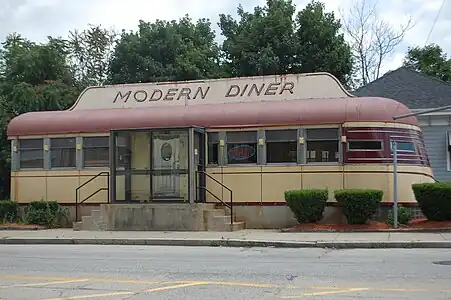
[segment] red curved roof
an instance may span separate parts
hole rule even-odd
[[[406,106],[396,101],[387,98],[367,97],[353,98],[337,98],[259,102],[249,102],[222,104],[213,104],[148,108],[127,108],[92,110],[30,112],[16,117],[9,123],[7,131],[8,136],[17,136],[74,133],[84,133],[107,132],[113,129],[166,127],[185,126],[220,127],[239,127],[281,125],[303,125],[336,124],[347,122],[394,122],[391,117],[411,112]],[[417,119],[413,116],[395,122],[407,124],[418,125]]]

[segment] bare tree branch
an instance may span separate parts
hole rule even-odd
[[[359,80],[358,85],[364,85],[380,77],[380,71],[386,59],[394,52],[396,48],[403,40],[406,34],[414,25],[411,18],[397,29],[392,27],[389,23],[379,18],[377,11],[377,3],[371,4],[366,0],[355,0],[346,17],[342,10],[340,10],[341,17],[343,21],[343,27],[347,36],[350,41],[354,57],[358,63],[358,67],[355,74]]]

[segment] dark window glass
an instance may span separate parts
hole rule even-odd
[[[339,141],[307,141],[307,163],[324,162],[338,162],[339,160],[338,148],[339,148]]]
[[[209,132],[211,133],[207,133],[208,154],[208,164],[213,164],[215,165],[219,163],[219,137],[217,132]]]
[[[105,167],[109,166],[109,136],[103,137],[87,137],[83,138],[83,163],[84,167]]]
[[[306,136],[307,140],[338,140],[339,138],[339,132],[337,128],[315,128],[313,129],[307,129],[306,132]]]
[[[53,138],[50,140],[50,144],[51,166],[53,168],[72,168],[76,167],[76,138],[74,137],[72,138]]]
[[[353,151],[363,151],[367,150],[378,151],[382,150],[382,142],[380,141],[349,141],[348,144],[348,150]]]
[[[44,145],[43,139],[25,139],[23,140],[19,140],[18,149],[19,147],[19,169],[40,169],[44,168],[44,156],[43,143]]]
[[[228,164],[257,164],[257,132],[253,131],[244,131],[242,132],[231,132],[227,133],[227,148],[226,146]]]
[[[267,163],[297,163],[297,130],[270,130],[266,131],[266,159]]]

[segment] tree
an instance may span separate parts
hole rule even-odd
[[[84,87],[91,85],[101,85],[106,83],[108,76],[108,68],[111,57],[113,53],[117,35],[117,33],[113,30],[106,29],[99,26],[90,25],[88,29],[81,31],[76,30],[69,32],[68,42],[69,52],[68,58],[77,86]]]
[[[403,65],[416,71],[424,73],[428,75],[436,77],[447,82],[451,82],[451,59],[448,59],[446,54],[443,51],[441,47],[435,44],[431,44],[424,47],[410,47],[404,59]]]
[[[340,21],[336,19],[333,13],[326,13],[324,4],[316,1],[312,1],[301,11],[297,15],[296,20],[297,30],[295,34],[298,47],[299,66],[298,70],[302,73],[313,72],[329,72],[340,80],[343,84],[348,85],[351,78],[351,74],[353,69],[353,63],[351,49],[340,32],[342,26]]]
[[[295,16],[296,9],[290,0],[267,0],[265,7],[256,6],[252,13],[244,11],[240,5],[237,10],[239,18],[238,22],[229,15],[220,15],[219,25],[225,40],[222,47],[225,58],[225,63],[232,76],[249,76],[275,74],[318,72],[322,71],[331,73],[345,84],[352,69],[351,51],[344,39],[343,35],[339,33],[341,26],[340,21],[336,20],[333,13],[325,13],[323,3],[316,1],[312,1]]]
[[[294,26],[293,19],[295,11],[295,7],[290,0],[268,0],[265,7],[256,6],[253,13],[245,12],[241,5],[238,6],[237,13],[239,17],[239,21],[237,21],[230,15],[221,14],[219,24],[222,34],[225,38],[222,47],[226,60],[225,64],[230,71],[232,76],[249,76],[273,74],[284,74],[292,71],[296,62],[296,42],[294,39]]]
[[[12,118],[20,114],[32,111],[55,110],[65,109],[73,104],[79,91],[72,86],[73,81],[70,69],[66,62],[68,53],[66,40],[49,38],[48,42],[43,44],[36,44],[15,33],[7,37],[0,52],[0,197],[4,198],[9,197],[10,153],[10,144],[6,137],[6,126]]]
[[[380,77],[380,72],[385,60],[393,53],[396,48],[403,40],[406,33],[414,26],[410,17],[405,24],[396,29],[378,15],[376,8],[377,2],[373,4],[366,0],[355,0],[353,7],[350,10],[347,18],[342,15],[342,19],[344,19],[344,28],[346,33],[351,41],[351,48],[356,62],[358,66],[356,69],[357,81],[358,86],[364,85]]]
[[[123,83],[167,81],[190,80],[198,79],[219,77],[219,48],[215,41],[215,35],[210,23],[207,19],[200,19],[194,24],[188,15],[179,20],[170,22],[159,20],[153,23],[141,21],[137,32],[123,32],[115,48],[109,67],[109,79],[112,84]]]

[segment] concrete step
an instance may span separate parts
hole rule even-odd
[[[80,231],[82,228],[82,222],[73,222],[73,230],[76,231]]]
[[[81,219],[82,226],[82,230],[87,230],[84,228],[88,228],[92,227],[93,223],[93,217],[90,215],[86,216],[82,216],[82,221]]]
[[[239,222],[233,222],[232,229],[232,231],[237,231],[246,229],[245,228],[245,222],[241,221]],[[231,225],[229,224],[228,224],[229,226]]]
[[[205,209],[203,213],[210,217],[214,217],[219,216],[217,217],[225,216],[225,211],[221,209]]]
[[[215,209],[222,210],[224,211],[225,215],[230,215],[231,213],[230,208],[227,207],[223,205],[217,204],[215,205]]]
[[[213,225],[210,230],[213,231],[230,231],[231,229],[234,231],[245,229],[245,222],[241,221],[233,221],[232,225],[231,227],[230,220],[230,215],[226,215],[222,216],[218,216],[214,217],[214,220]]]
[[[101,215],[101,211],[99,210],[92,210],[91,213],[92,218],[95,220],[100,220],[102,218]]]

